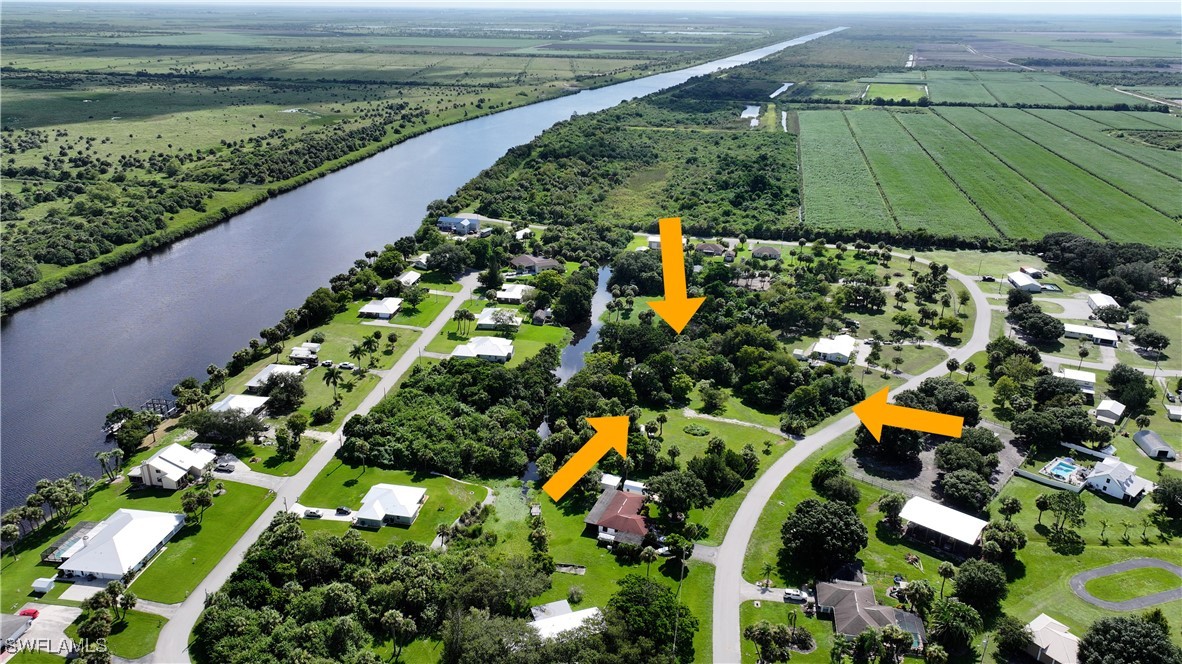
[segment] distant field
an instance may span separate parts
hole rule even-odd
[[[1110,124],[1170,122],[1169,117],[1111,112],[1029,111],[1018,109],[939,108],[930,110],[801,111],[800,115],[804,222],[822,228],[900,229],[944,236],[1036,238],[1053,231],[1069,231],[1085,236],[1158,244],[1175,243],[1182,206],[1175,193],[1182,182],[1177,155],[1114,137]]]
[[[1182,86],[1145,86],[1141,87],[1132,88],[1133,91],[1165,99],[1175,100],[1182,99]]]
[[[883,83],[877,83],[871,85],[865,97],[872,98],[881,97],[885,99],[892,99],[897,100],[906,99],[915,101],[926,95],[926,86],[920,85],[897,84]]]
[[[1025,33],[995,33],[990,36],[1016,43],[1036,46],[1076,54],[1104,57],[1157,58],[1178,58],[1182,43],[1177,37],[1153,36],[1135,36],[1123,35],[1108,37],[1100,37],[1095,34],[1079,33],[1065,33],[1061,35]]]
[[[887,96],[874,94],[874,90],[885,84],[905,84],[921,75],[933,101],[938,103],[949,102],[993,105],[998,104],[1033,104],[1049,106],[1107,106],[1137,103],[1136,99],[1103,87],[1088,84],[1045,72],[989,71],[932,71],[886,73],[861,81],[872,84],[871,96]]]

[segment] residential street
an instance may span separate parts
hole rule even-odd
[[[272,503],[206,577],[192,594],[179,606],[173,618],[166,623],[158,639],[153,661],[162,664],[180,664],[189,662],[188,649],[189,636],[204,608],[204,599],[207,594],[215,592],[228,580],[247,550],[270,524],[275,514],[294,503],[330,461],[344,436],[339,428],[297,475],[288,478],[279,485]],[[401,357],[351,415],[368,413],[416,362],[420,352],[450,321],[453,314],[470,296],[477,283],[477,273],[470,273],[459,280],[462,288],[435,319]]]

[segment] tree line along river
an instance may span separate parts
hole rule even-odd
[[[366,160],[270,200],[218,226],[17,312],[3,324],[0,348],[0,377],[3,389],[0,423],[2,508],[20,504],[40,477],[60,477],[75,471],[98,475],[94,452],[105,448],[100,424],[117,401],[132,408],[153,397],[165,396],[183,376],[203,376],[206,365],[225,363],[229,355],[363,253],[416,231],[428,202],[448,196],[514,146],[530,141],[545,129],[575,113],[590,113],[682,83],[694,76],[740,65],[843,29],[835,28],[688,68],[579,93],[444,127],[404,142]]]

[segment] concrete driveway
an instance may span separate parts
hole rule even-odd
[[[35,603],[27,603],[22,608],[36,608],[40,613],[27,632],[18,639],[19,647],[25,650],[32,650],[64,657],[74,649],[73,642],[65,633],[64,629],[81,615],[81,608]],[[6,661],[12,655],[4,655],[0,661]]]
[[[310,509],[317,509],[321,514],[321,518],[317,520],[352,522],[354,518],[352,514],[342,515],[336,514],[335,507],[331,508],[322,507],[306,506],[299,503],[293,503],[288,511],[296,514],[305,519],[304,511]]]

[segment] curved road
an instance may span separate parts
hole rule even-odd
[[[714,562],[716,567],[713,596],[713,661],[717,663],[736,663],[741,662],[740,605],[750,597],[749,584],[742,577],[743,561],[754,530],[765,505],[770,501],[782,481],[804,460],[822,447],[858,426],[858,418],[850,413],[814,434],[806,437],[774,463],[753,486],[741,504],[733,519],[722,544],[717,550]],[[972,355],[984,349],[989,340],[991,317],[990,303],[972,278],[949,269],[948,276],[961,282],[971,295],[976,313],[971,337],[965,345],[950,353],[952,357],[964,362]],[[946,368],[940,364],[891,390],[912,389],[925,379],[946,374]],[[931,261],[916,259],[925,264]]]
[[[204,608],[205,596],[220,589],[237,567],[247,550],[270,524],[275,515],[296,501],[333,457],[343,437],[343,424],[320,448],[299,473],[283,481],[276,490],[274,500],[202,581],[192,594],[177,607],[174,615],[164,626],[159,636],[153,656],[155,662],[166,664],[181,664],[190,662],[188,648],[190,635]],[[477,273],[471,273],[460,279],[462,290],[457,293],[448,293],[452,299],[360,404],[348,417],[369,412],[411,367],[427,344],[434,339],[449,322],[455,311],[468,300],[477,284]]]

